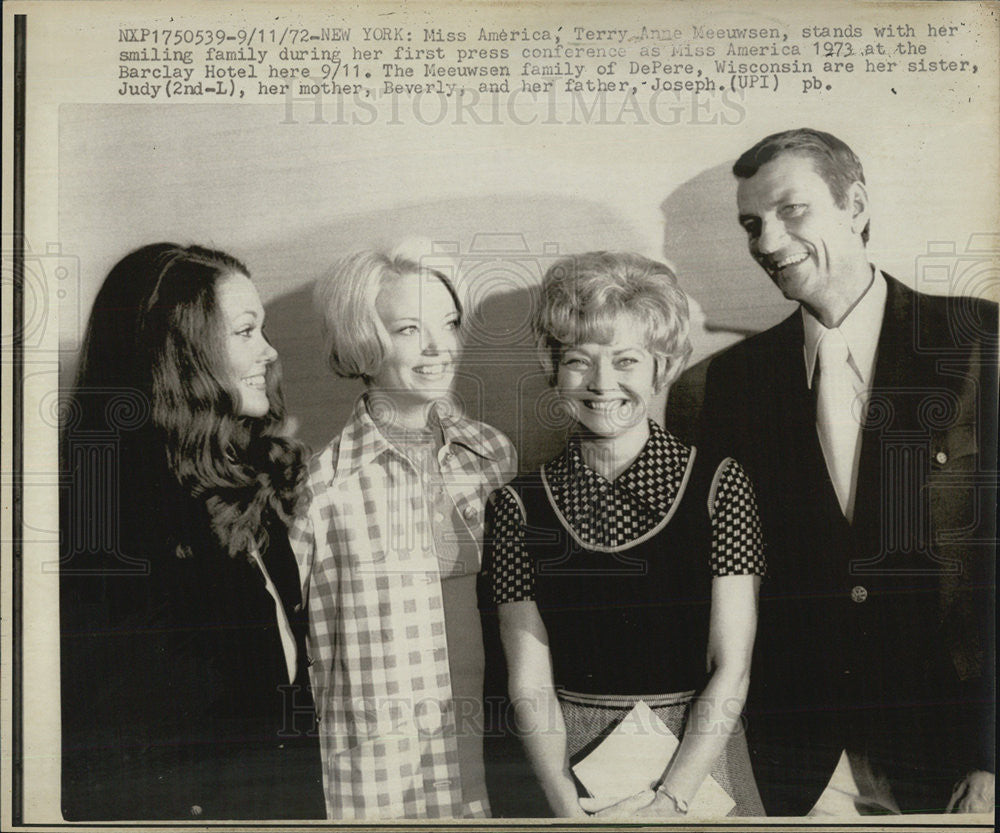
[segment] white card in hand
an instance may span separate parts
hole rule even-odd
[[[678,739],[665,723],[641,699],[627,716],[588,756],[573,767],[575,775],[593,797],[601,799],[624,799],[650,787],[659,780],[679,747]],[[704,781],[690,804],[689,816],[703,818],[724,818],[736,804],[710,774]]]

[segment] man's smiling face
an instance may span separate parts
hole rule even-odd
[[[844,207],[838,206],[827,183],[818,173],[811,159],[788,151],[763,164],[753,176],[740,180],[737,196],[740,223],[747,232],[750,252],[786,297],[813,308],[821,305],[821,299],[830,292],[838,292],[853,279],[853,270],[864,244],[860,236],[860,228],[867,220],[867,203],[863,205],[863,218],[853,194],[848,194]]]

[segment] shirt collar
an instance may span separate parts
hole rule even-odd
[[[857,376],[866,386],[870,386],[874,369],[876,353],[884,312],[887,293],[887,285],[882,273],[872,265],[873,279],[865,293],[841,323],[838,328],[843,335],[849,351],[849,360]],[[828,329],[802,306],[804,333],[804,358],[808,386],[812,388],[820,340]]]
[[[615,500],[630,498],[642,504],[654,514],[663,515],[670,511],[687,465],[690,449],[654,422],[649,420],[650,436],[636,460],[613,482]],[[561,491],[574,491],[582,495],[596,494],[600,484],[608,482],[584,463],[579,437],[571,437],[564,454],[546,466],[546,476],[562,475],[564,479]]]
[[[478,456],[496,463],[501,459],[495,443],[491,443],[485,424],[465,418],[463,410],[458,402],[453,398],[437,402],[433,413],[442,429],[445,445],[454,444],[463,446]]]
[[[350,476],[385,453],[399,454],[398,450],[381,432],[369,413],[367,405],[367,393],[357,398],[351,417],[341,434],[335,477]],[[496,462],[499,458],[484,435],[482,425],[465,418],[458,403],[452,399],[436,404],[431,415],[440,425],[446,446],[452,443],[463,446],[482,458]]]

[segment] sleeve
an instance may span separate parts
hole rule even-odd
[[[309,510],[299,514],[293,519],[288,531],[288,539],[298,568],[299,582],[303,603],[308,600],[308,584],[312,570],[315,554],[315,539],[314,526],[310,516],[313,498],[312,498]]]
[[[765,575],[766,569],[762,531],[752,484],[740,464],[731,458],[726,458],[720,464],[715,474],[709,494],[709,514],[711,519],[712,537],[711,567],[713,576],[738,575]]]
[[[709,459],[721,459],[726,455],[731,455],[740,460],[746,459],[741,452],[741,443],[745,438],[745,414],[742,381],[746,376],[746,371],[739,372],[740,358],[731,349],[711,359],[707,369],[702,403],[699,412],[697,428],[697,444],[701,453],[706,453]]]
[[[489,478],[491,488],[498,489],[512,480],[518,474],[518,456],[515,446],[503,432],[482,423],[489,450],[496,461],[495,466],[489,467]]]
[[[334,495],[329,484],[333,474],[332,461],[334,454],[328,449],[312,460],[308,485],[309,499],[308,511],[296,517],[289,529],[289,542],[297,564],[304,605],[309,619],[307,650],[310,665],[310,676],[314,688],[317,710],[321,707],[322,694],[328,683],[327,678],[333,663],[339,578],[336,559],[331,549],[331,539],[337,523]]]
[[[518,456],[515,446],[505,434],[497,430],[496,445],[499,453],[501,470],[502,484],[505,484],[515,477],[518,471]]]
[[[522,506],[513,489],[505,487],[491,494],[487,506],[484,557],[486,588],[488,594],[494,604],[534,600],[534,579],[533,564],[524,547],[524,529],[525,519]]]

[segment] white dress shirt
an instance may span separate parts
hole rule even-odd
[[[873,279],[867,290],[836,329],[840,331],[848,348],[848,364],[854,376],[851,380],[854,391],[854,412],[857,418],[838,422],[838,430],[852,433],[851,437],[838,438],[854,449],[848,486],[842,494],[838,489],[838,495],[845,517],[852,522],[856,495],[861,433],[875,367],[878,341],[881,329],[887,293],[886,282],[880,271],[873,266]],[[802,312],[804,327],[804,357],[808,386],[813,387],[820,342],[829,329],[803,307]],[[837,485],[829,450],[820,437],[831,480]]]

